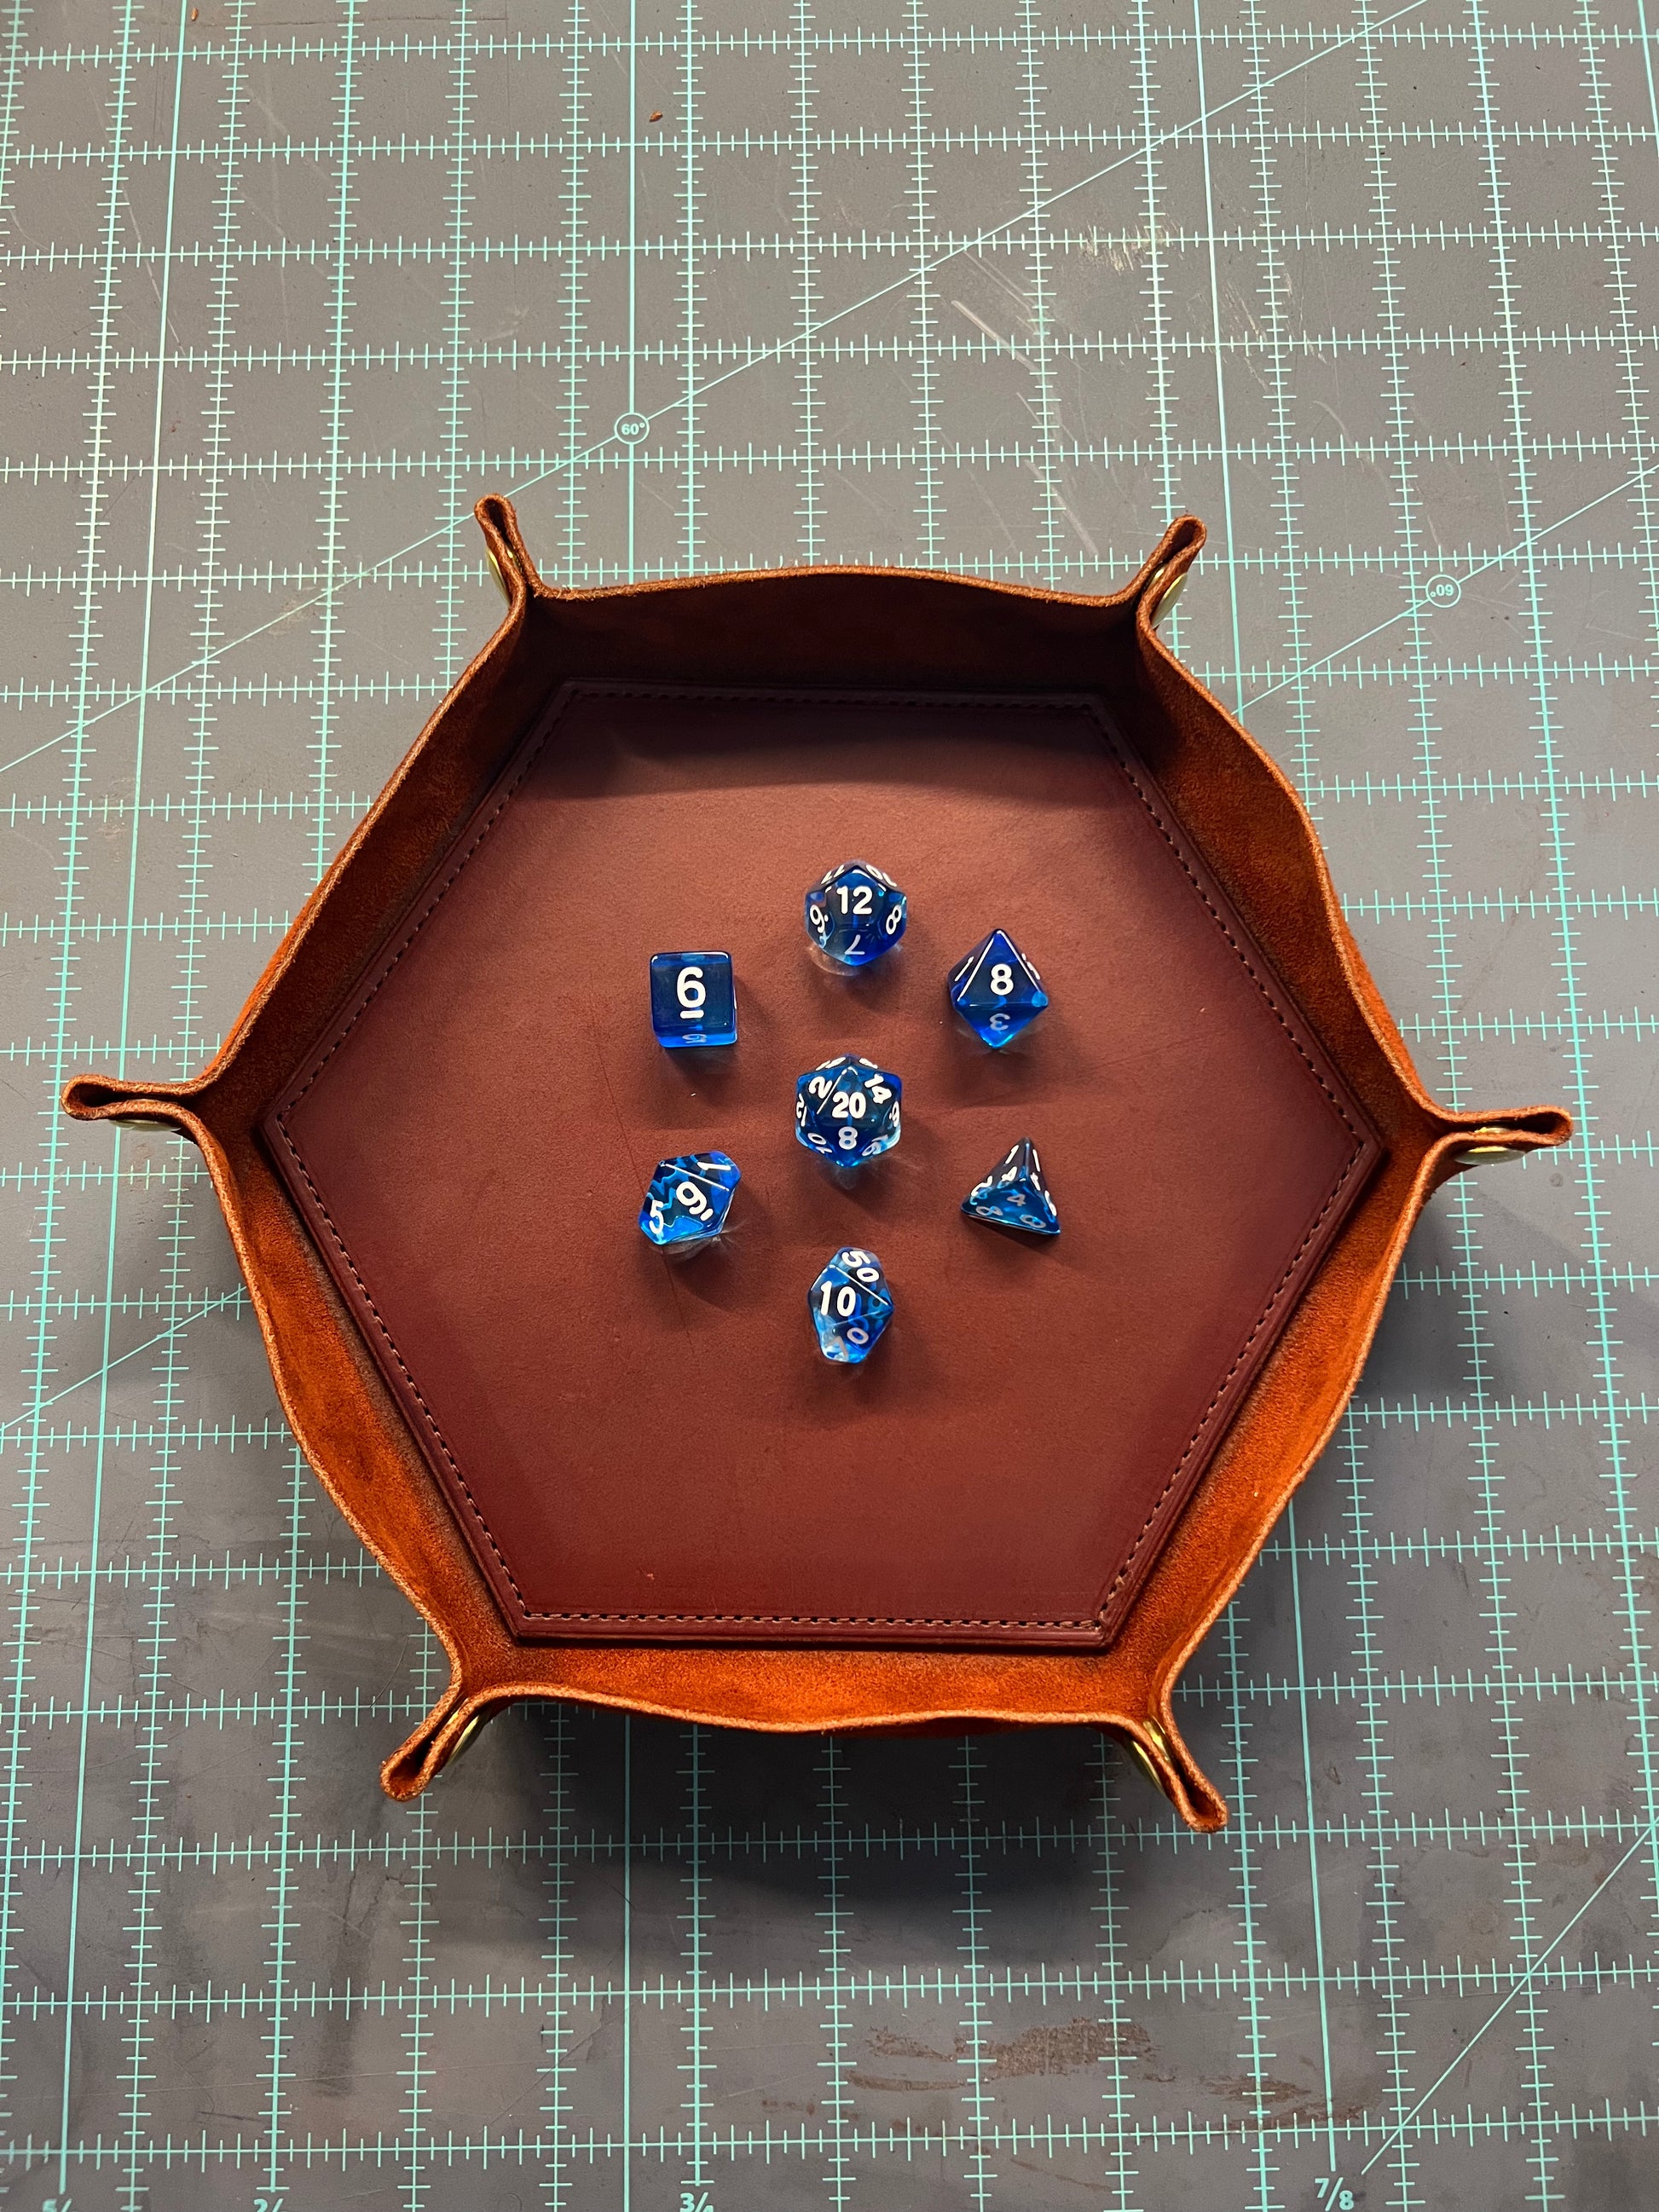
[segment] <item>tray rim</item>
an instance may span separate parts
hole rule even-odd
[[[555,1697],[704,1723],[783,1731],[1085,1723],[1115,1735],[1194,1828],[1222,1826],[1228,1809],[1180,1736],[1173,1701],[1179,1674],[1249,1570],[1279,1515],[1333,1433],[1372,1340],[1406,1238],[1430,1192],[1454,1174],[1565,1141],[1571,1117],[1553,1105],[1452,1112],[1429,1097],[1343,917],[1310,817],[1278,766],[1170,651],[1154,628],[1158,610],[1197,559],[1206,532],[1194,516],[1175,520],[1135,577],[1110,598],[1088,599],[921,570],[781,568],[566,593],[539,579],[508,500],[491,494],[475,510],[507,605],[504,620],[428,722],[273,951],[218,1052],[199,1073],[173,1084],[83,1073],[65,1085],[62,1103],[73,1117],[161,1127],[198,1144],[226,1218],[287,1419],[339,1510],[428,1625],[451,1661],[451,1681],[380,1771],[387,1794],[405,1800],[425,1789],[492,1716],[520,1698]],[[720,605],[745,611],[756,596],[844,611],[848,591],[883,590],[939,625],[939,645],[970,665],[1018,639],[1030,654],[1078,653],[1124,627],[1173,738],[1253,811],[1255,847],[1269,846],[1318,933],[1325,969],[1316,1030],[1352,1079],[1339,1033],[1366,1062],[1366,1097],[1393,1146],[1250,1393],[1109,1650],[1089,1654],[611,1645],[515,1644],[276,1172],[252,1131],[271,1096],[265,1032],[296,1016],[295,994],[337,1001],[340,941],[376,934],[386,919],[383,878],[407,888],[428,863],[428,823],[457,791],[481,722],[515,712],[516,662],[532,625],[566,651],[591,650],[612,605],[645,626],[659,656],[680,638],[692,660],[719,635]],[[1213,866],[1218,849],[1182,799],[1192,785],[1184,768],[1172,803]]]

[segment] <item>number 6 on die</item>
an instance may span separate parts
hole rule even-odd
[[[732,965],[730,955],[723,951],[659,952],[650,960],[650,995],[652,1027],[659,1042],[667,1048],[730,1046],[737,1041],[737,1024]]]

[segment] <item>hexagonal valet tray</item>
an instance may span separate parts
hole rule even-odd
[[[447,1693],[383,1772],[394,1796],[417,1792],[489,1714],[517,1697],[559,1695],[723,1723],[793,1729],[1086,1721],[1115,1731],[1194,1824],[1225,1818],[1174,1727],[1171,1686],[1333,1427],[1356,1378],[1407,1233],[1428,1191],[1461,1165],[1562,1139],[1559,1110],[1448,1115],[1425,1096],[1341,920],[1310,824],[1285,780],[1161,644],[1152,619],[1203,542],[1195,521],[1177,522],[1129,590],[1100,601],[901,572],[823,568],[565,595],[539,583],[504,500],[478,508],[510,605],[501,629],[445,702],[277,950],[220,1054],[199,1078],[163,1087],[77,1078],[70,1112],[169,1122],[204,1149],[296,1436],[343,1511],[445,1642],[454,1671]],[[793,1078],[836,1049],[865,1050],[906,1078],[904,1139],[845,1187],[793,1140]],[[803,887],[854,854],[887,866],[912,899],[905,943],[876,968],[842,980],[813,965],[799,924]],[[726,1239],[685,1268],[669,1267],[634,1227],[641,1190],[658,1157],[716,1145],[744,1170]],[[729,948],[738,975],[739,1043],[724,1053],[665,1054],[647,1019],[647,958],[686,943]],[[1037,961],[1053,1005],[1024,1038],[993,1055],[945,1006],[944,980],[963,951],[999,923]],[[832,1249],[850,1240],[881,1254],[898,1304],[889,1336],[862,1369],[832,1370],[813,1348],[805,1289]],[[1038,1141],[1064,1233],[1037,1243],[969,1223],[958,1202],[1018,1137]]]

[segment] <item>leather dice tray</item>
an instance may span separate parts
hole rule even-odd
[[[1562,1139],[1559,1109],[1449,1115],[1428,1099],[1345,927],[1306,813],[1262,753],[1166,651],[1152,618],[1203,543],[1199,524],[1179,521],[1127,592],[1088,600],[896,571],[792,571],[567,595],[539,582],[505,501],[478,507],[509,611],[289,930],[210,1067],[175,1086],[76,1079],[69,1111],[168,1122],[204,1149],[298,1440],[350,1522],[444,1640],[453,1680],[382,1777],[394,1796],[418,1791],[482,1720],[519,1696],[566,1696],[718,1723],[788,1729],[1079,1720],[1114,1729],[1194,1825],[1225,1818],[1174,1726],[1172,1686],[1330,1431],[1354,1383],[1408,1228],[1433,1185],[1461,1166]],[[905,1078],[903,1141],[853,1180],[836,1177],[793,1140],[793,1079],[836,1050],[862,1051]],[[799,923],[802,891],[826,866],[857,856],[889,868],[911,895],[905,944],[855,977],[815,965]],[[725,1240],[677,1267],[632,1225],[656,1159],[718,1145],[744,1170]],[[740,1042],[723,1052],[664,1053],[646,1016],[647,957],[688,944],[732,951]],[[945,1006],[947,971],[995,923],[1036,959],[1053,1004],[1024,1038],[992,1054]],[[861,1369],[832,1370],[812,1347],[805,1287],[842,1243],[879,1253],[898,1304],[889,1336]],[[1041,1242],[968,1222],[958,1200],[1022,1135],[1036,1139],[1065,1228]]]

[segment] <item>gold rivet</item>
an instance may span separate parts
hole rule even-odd
[[[1185,571],[1166,586],[1164,580],[1168,574],[1170,564],[1166,562],[1155,571],[1145,587],[1142,595],[1143,601],[1147,606],[1147,621],[1154,627],[1177,600],[1185,581]]]
[[[1508,1132],[1500,1129],[1482,1127],[1470,1133],[1471,1142],[1457,1154],[1460,1167],[1472,1167],[1516,1159],[1524,1157],[1526,1148],[1515,1143]]]
[[[1137,1734],[1126,1731],[1120,1740],[1133,1763],[1148,1783],[1162,1796],[1168,1797],[1169,1792],[1164,1781],[1149,1753]],[[1165,1747],[1162,1733],[1155,1723],[1150,1721],[1143,1724],[1146,1734],[1161,1753]]]
[[[445,1770],[458,1762],[470,1747],[487,1717],[485,1711],[481,1708],[471,1715],[462,1728],[443,1763]]]

